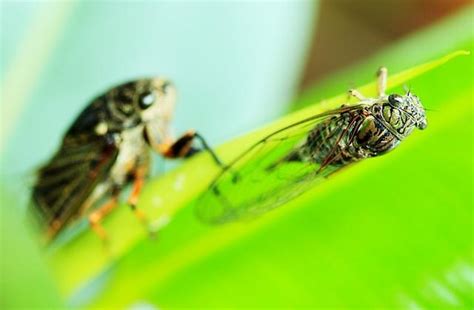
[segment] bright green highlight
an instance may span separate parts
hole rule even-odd
[[[164,308],[217,306],[288,307],[347,307],[444,308],[461,306],[472,308],[474,304],[473,211],[473,151],[473,55],[450,60],[446,65],[436,67],[442,59],[427,65],[417,77],[402,77],[428,108],[428,129],[417,131],[392,153],[351,166],[318,185],[296,200],[253,221],[215,227],[205,226],[195,219],[193,200],[201,194],[218,170],[206,154],[187,161],[175,172],[150,181],[139,205],[163,226],[157,241],[149,241],[144,230],[125,205],[107,219],[105,225],[112,238],[111,255],[106,254],[98,238],[90,232],[84,232],[70,242],[60,242],[46,257],[54,276],[50,275],[38,248],[28,235],[18,212],[12,212],[19,199],[2,192],[1,236],[3,248],[0,308],[39,306],[58,308],[65,305],[82,305],[124,308],[145,303]],[[407,38],[361,63],[332,76],[308,91],[296,102],[295,107],[312,106],[305,110],[228,143],[217,150],[229,161],[263,135],[306,116],[339,106],[346,98],[344,89],[373,80],[375,71],[380,64],[388,67],[392,83],[398,75],[392,74],[461,49],[473,50],[473,33],[470,29],[474,9],[472,5],[453,17]],[[361,90],[367,95],[374,95],[374,83]],[[334,94],[342,94],[335,99],[323,100],[321,107],[314,104]],[[394,91],[403,92],[400,85],[391,84]],[[61,291],[63,301],[57,296],[55,284]],[[250,190],[258,192],[258,184]],[[172,220],[166,227],[166,217]]]
[[[458,82],[458,89],[464,89],[455,95],[445,92],[446,76],[456,76],[472,59],[464,58],[438,69],[433,68],[448,58],[430,64],[432,71],[416,77],[426,66],[416,67],[413,75],[405,74],[427,107],[442,112],[429,112],[429,128],[423,132],[416,132],[395,151],[382,157],[363,161],[346,169],[294,201],[256,220],[219,227],[206,227],[195,220],[192,205],[177,213],[171,224],[163,230],[158,244],[144,240],[118,262],[108,287],[92,305],[98,306],[131,304],[144,299],[163,307],[211,306],[390,306],[407,307],[414,304],[426,307],[469,304],[473,301],[468,276],[472,269],[472,207],[470,203],[472,184],[472,151],[467,143],[472,134],[472,101],[469,81]],[[145,199],[154,196],[164,185],[157,182],[152,185]],[[119,294],[122,283],[128,283],[127,294]],[[188,169],[200,161],[199,157],[181,169]]]
[[[395,226],[402,225],[383,212],[397,212],[401,222],[404,211],[415,212],[418,199],[422,207],[416,215],[421,216],[428,205],[436,209],[438,197],[432,202],[426,192],[418,190],[425,177],[424,170],[439,164],[435,161],[427,161],[423,159],[428,153],[447,156],[460,145],[456,139],[438,140],[435,136],[465,119],[469,122],[469,103],[465,94],[453,101],[448,113],[429,115],[429,128],[424,132],[416,133],[391,154],[375,159],[368,160],[348,168],[291,203],[254,221],[209,228],[196,221],[192,205],[180,211],[180,206],[184,206],[201,193],[218,170],[207,155],[194,158],[172,173],[151,183],[142,197],[141,209],[156,216],[171,216],[179,211],[168,226],[163,229],[157,242],[146,239],[143,228],[135,222],[129,211],[123,208],[106,220],[106,229],[114,236],[112,249],[117,257],[127,253],[114,268],[111,286],[102,293],[97,305],[124,304],[131,303],[145,295],[161,305],[185,306],[197,303],[210,306],[224,305],[227,299],[232,305],[291,305],[292,293],[307,294],[301,300],[312,305],[317,301],[324,300],[329,304],[336,302],[340,294],[319,288],[317,292],[301,290],[289,277],[314,273],[311,277],[297,280],[322,279],[336,281],[328,274],[329,254],[335,255],[350,250],[349,240],[382,250],[384,243],[369,231],[381,231],[384,220],[375,220],[380,215],[394,226],[392,230],[383,230],[385,238],[399,240],[395,233]],[[89,231],[60,248],[53,257],[53,264],[64,293],[69,294],[106,265],[110,258],[100,254],[91,257],[90,253],[103,253],[102,243]],[[229,143],[218,149],[218,153],[228,160],[269,132],[325,110],[337,107],[344,102],[346,95],[342,95],[292,114],[264,128]],[[436,76],[436,67],[465,52],[455,52],[445,57],[398,74],[388,80],[391,88],[410,80],[417,93],[429,108],[444,107],[443,102],[437,102],[436,91],[443,91],[442,86],[434,90],[429,88],[430,77]],[[248,299],[222,295],[212,298],[208,295],[214,287],[224,286],[229,292],[250,289],[244,284],[252,278],[263,290],[267,286],[286,283],[288,294],[278,294],[279,298],[246,295]],[[199,280],[201,275],[208,275],[213,269],[226,274],[220,281],[246,275],[247,279],[243,278],[230,288],[228,283],[216,284],[219,279],[207,280],[196,287],[186,283]],[[329,233],[328,228],[334,233],[340,224],[343,231],[353,224],[361,230],[357,238],[339,233],[329,239],[338,238],[338,243],[331,245],[323,238]],[[259,273],[264,268],[279,280],[264,284],[264,275],[253,277],[250,273]],[[311,261],[312,254],[324,259],[308,270],[298,270]],[[372,83],[358,89],[368,96],[373,95],[376,85]],[[432,145],[432,149],[423,147],[414,158],[411,150],[417,146],[417,141],[423,145]],[[119,294],[118,286],[125,282],[132,283],[125,294]],[[401,301],[392,296],[393,292],[384,291],[390,298],[392,305],[400,305]],[[458,138],[470,133],[461,129],[452,134]],[[186,293],[177,289],[176,284],[187,288],[187,299],[179,295]],[[285,255],[275,262],[278,266],[272,266],[272,255]],[[360,275],[356,273],[349,277],[348,283],[352,283]],[[383,269],[383,258],[377,258],[378,268]],[[257,248],[274,244],[266,251],[260,252]],[[339,278],[352,267],[344,265]],[[416,236],[416,220],[410,232]],[[366,265],[361,261],[353,273]],[[334,287],[344,288],[341,283],[332,283]],[[441,209],[442,216],[447,216],[448,210]],[[315,248],[307,253],[301,247]],[[358,302],[376,302],[370,298]],[[355,291],[351,296],[364,297]],[[355,300],[348,297],[347,306]],[[359,287],[360,293],[369,287]],[[358,226],[367,221],[370,225]],[[250,262],[240,264],[245,258]],[[407,209],[400,209],[400,205],[405,205]],[[422,84],[429,87],[423,91]],[[448,146],[440,146],[441,141]],[[351,213],[355,218],[347,218]],[[305,264],[298,263],[303,258]],[[271,254],[266,258],[258,257]]]

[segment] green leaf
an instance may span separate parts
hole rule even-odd
[[[376,266],[382,270],[386,263],[394,264],[399,260],[397,248],[385,247],[380,235],[397,237],[391,242],[410,237],[397,231],[397,225],[403,224],[402,220],[410,215],[413,233],[423,233],[416,224],[417,215],[426,218],[429,214],[424,213],[437,206],[436,201],[426,202],[430,188],[423,186],[429,180],[426,176],[434,177],[446,155],[460,147],[456,139],[441,142],[437,138],[448,130],[452,131],[452,137],[466,136],[465,132],[453,125],[461,123],[467,126],[471,120],[467,116],[471,106],[467,94],[459,94],[450,101],[449,113],[429,115],[430,127],[426,132],[416,134],[405,142],[397,151],[383,157],[367,161],[350,167],[330,180],[280,209],[252,222],[238,223],[221,227],[204,227],[194,219],[191,205],[177,214],[169,226],[163,229],[157,242],[147,240],[139,225],[127,224],[134,221],[125,211],[114,215],[107,224],[107,228],[114,237],[113,250],[118,255],[128,250],[136,242],[140,243],[117,266],[113,276],[121,280],[111,280],[112,287],[129,280],[133,283],[123,295],[117,287],[104,291],[100,300],[106,304],[114,303],[121,304],[148,296],[154,301],[170,300],[162,297],[172,295],[173,281],[180,281],[180,273],[188,281],[192,280],[194,272],[186,272],[188,268],[225,269],[226,264],[237,265],[242,257],[250,258],[245,247],[250,246],[257,250],[259,245],[274,243],[267,251],[274,251],[281,246],[285,248],[287,258],[276,262],[283,270],[286,262],[299,270],[298,259],[308,260],[315,255],[330,265],[329,252],[338,260],[343,260],[342,256],[333,253],[334,247],[348,252],[349,257],[363,269],[370,266],[360,251],[378,251],[387,255],[386,250],[395,251],[393,259],[383,260],[375,254]],[[191,160],[175,171],[165,177],[152,182],[143,196],[141,207],[146,211],[162,208],[161,215],[172,216],[198,194],[205,190],[216,169],[208,156],[204,155]],[[68,284],[72,288],[105,266],[110,258],[102,254],[101,243],[90,232],[63,246],[54,256],[56,270],[62,278],[64,288]],[[226,144],[219,151],[227,160],[249,145],[269,132],[303,118],[340,105],[346,97],[345,93],[341,95],[292,114],[264,128]],[[389,81],[390,88],[396,87],[410,80],[428,107],[443,106],[441,102],[424,100],[428,95],[420,88],[431,75],[426,72],[465,52],[461,51],[392,76]],[[228,297],[216,296],[212,297],[197,299],[205,305],[221,305]],[[424,162],[423,158],[431,153],[429,146],[436,150],[439,161],[432,160]],[[331,294],[319,288],[313,293],[331,302]],[[259,251],[255,255],[264,255],[260,260],[252,259],[252,263],[262,264],[272,258]],[[376,86],[372,83],[359,89],[370,96]],[[265,305],[265,301],[278,306],[277,299],[268,300],[255,297],[259,305]],[[226,252],[235,252],[237,258],[220,260],[215,257],[226,256]],[[352,278],[358,274],[357,270],[339,270],[339,277],[350,271]],[[327,282],[333,277],[327,272],[319,274]],[[354,235],[348,231],[353,224],[359,240],[353,239]],[[292,238],[298,239],[292,251],[288,249]],[[301,255],[304,247],[311,249],[311,255]],[[291,282],[286,276],[278,279],[291,286]],[[371,231],[378,232],[379,237],[370,239]],[[177,305],[191,305],[196,299],[188,299],[189,304],[184,302]],[[344,200],[330,193],[344,193]],[[81,274],[75,273],[75,266],[81,266]],[[210,288],[216,284],[215,279],[206,285]],[[247,272],[253,269],[247,264],[243,264]],[[456,156],[458,165],[465,157]],[[448,210],[442,209],[440,213],[447,216]],[[307,221],[309,216],[315,220],[314,224]],[[412,242],[413,251],[419,242]],[[247,244],[244,248],[238,248],[241,243]],[[327,244],[333,237],[335,244]],[[337,226],[341,227],[341,232],[337,234]],[[379,292],[389,296],[388,291]],[[360,296],[354,291],[351,296]],[[152,298],[155,293],[161,298]],[[409,209],[400,208],[408,205]],[[231,304],[238,301],[237,297]],[[417,190],[421,185],[423,190]]]
[[[105,227],[113,238],[109,254],[105,252],[100,240],[91,232],[84,233],[57,248],[49,258],[62,293],[72,298],[74,304],[111,307],[150,303],[160,307],[197,306],[271,306],[348,307],[352,306],[433,307],[473,304],[472,183],[472,111],[473,97],[472,56],[449,60],[466,52],[460,51],[390,76],[389,87],[399,93],[401,85],[407,82],[428,108],[428,129],[414,133],[394,152],[350,166],[292,202],[253,221],[213,227],[198,223],[193,214],[193,200],[203,192],[218,170],[206,153],[193,158],[171,173],[150,182],[142,196],[139,207],[156,219],[163,227],[157,240],[149,240],[143,228],[125,206],[106,219]],[[318,103],[319,96],[310,91],[301,104],[313,103],[309,107],[286,116],[271,124],[227,143],[217,150],[227,162],[265,134],[304,118],[341,105],[347,98],[345,93]],[[375,94],[375,82],[357,88],[369,97]],[[472,48],[472,36],[455,44],[456,48]],[[410,57],[407,49],[397,55],[400,59]],[[457,26],[466,25],[463,18]]]
[[[467,63],[460,61],[436,70],[437,66],[464,52],[456,52],[436,61],[425,64],[393,76],[389,84],[393,87],[409,81],[428,107],[443,111],[429,114],[429,130],[416,133],[393,153],[349,167],[326,182],[277,210],[251,222],[237,223],[220,227],[206,227],[194,219],[191,203],[177,213],[170,224],[163,229],[158,242],[142,241],[114,266],[109,284],[93,304],[97,306],[132,304],[143,299],[160,306],[324,306],[408,306],[414,303],[422,306],[472,303],[466,269],[472,271],[472,241],[469,236],[472,228],[472,204],[468,204],[472,187],[472,151],[462,142],[467,141],[472,131],[472,94],[466,87],[454,95],[444,92],[446,86],[433,84],[437,75],[453,76],[449,69]],[[201,168],[212,164],[205,155],[189,162],[166,178],[152,183],[143,199],[152,205],[153,197],[162,197],[165,204],[177,199],[183,203],[205,189],[210,176]],[[320,105],[311,106],[224,146],[218,151],[226,157],[247,145],[269,132],[300,119],[339,105],[345,99],[343,94]],[[176,179],[182,185],[178,190],[169,190]],[[374,83],[360,88],[370,95]],[[122,283],[127,283],[126,295],[121,293]]]
[[[0,186],[0,200],[2,208],[0,216],[0,303],[0,309],[10,309],[55,308],[59,308],[64,304],[60,298],[54,283],[48,273],[47,267],[38,250],[39,246],[33,239],[28,228],[14,208],[16,200],[8,194],[4,188]]]

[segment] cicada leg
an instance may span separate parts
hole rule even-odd
[[[189,130],[183,135],[178,139],[172,143],[168,143],[159,145],[158,150],[164,157],[171,158],[184,158],[189,157],[202,150],[201,149],[193,147],[192,144],[195,139],[199,140],[201,144],[203,149],[209,152],[216,164],[222,168],[226,167],[206,141],[203,136],[193,130]]]
[[[354,97],[361,101],[366,99],[364,95],[361,94],[358,90],[354,89],[349,89],[348,92],[349,97]]]
[[[135,170],[133,174],[133,185],[131,193],[127,201],[127,203],[130,207],[134,214],[143,224],[149,233],[151,238],[155,236],[155,231],[151,230],[149,217],[141,210],[137,208],[138,199],[142,191],[149,168],[148,162],[140,165]]]
[[[385,95],[386,87],[387,89],[387,80],[388,72],[386,67],[380,67],[378,71],[377,72],[377,88],[378,96],[380,97]]]
[[[112,196],[109,200],[96,210],[91,213],[88,218],[90,225],[92,229],[99,237],[103,242],[108,242],[108,237],[107,233],[101,224],[103,218],[111,212],[118,204],[119,190],[114,190]]]
[[[219,158],[213,149],[209,145],[206,141],[203,136],[193,130],[189,130],[172,144],[164,145],[164,149],[162,146],[160,153],[165,157],[170,158],[186,158],[191,156],[199,152],[203,149],[207,151],[212,157],[214,161],[223,171],[227,171],[231,172],[233,176],[232,180],[235,184],[239,180],[239,176],[237,172],[231,170],[229,166],[224,164]],[[196,148],[192,146],[194,139],[199,140],[202,146],[202,149]]]
[[[142,169],[137,169],[134,176],[134,180],[131,194],[130,195],[127,202],[130,205],[131,209],[138,215],[136,216],[143,220],[143,216],[137,214],[142,214],[139,210],[135,209],[138,202],[138,199],[143,188],[144,183],[146,174],[142,172]]]

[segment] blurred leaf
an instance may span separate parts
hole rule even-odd
[[[93,304],[97,306],[124,305],[146,300],[161,307],[210,306],[391,306],[406,307],[415,304],[426,307],[438,305],[464,305],[472,303],[472,285],[469,281],[473,271],[471,230],[472,226],[472,150],[464,144],[472,133],[472,94],[466,81],[459,83],[455,92],[443,85],[433,89],[440,77],[452,76],[470,62],[472,58],[455,60],[451,65],[417,76],[427,67],[421,66],[395,76],[389,81],[392,86],[409,80],[428,107],[441,111],[429,114],[429,130],[416,132],[395,151],[382,157],[365,161],[347,168],[310,192],[279,209],[251,222],[237,223],[220,227],[206,227],[195,220],[191,205],[177,213],[170,225],[163,229],[159,243],[143,240],[114,266],[109,283]],[[154,182],[143,199],[153,205],[152,200],[157,197],[170,202],[177,195],[182,202],[205,188],[208,177],[194,168],[207,165],[202,157],[191,161],[173,173],[173,180],[180,180],[182,188],[170,190],[171,178]],[[246,145],[270,131],[318,112],[321,106],[314,106],[284,118],[268,127],[253,133],[223,147],[220,153],[227,156],[226,149]],[[324,103],[324,108],[338,106],[345,94]],[[429,64],[430,69],[450,58]],[[125,282],[127,286],[126,295],[121,289]],[[369,85],[361,89],[371,89],[375,85]]]
[[[221,227],[205,227],[194,219],[191,206],[178,213],[169,226],[162,230],[158,243],[143,238],[144,233],[137,224],[126,225],[134,220],[124,212],[114,214],[107,223],[107,229],[114,235],[113,252],[119,254],[128,251],[127,255],[113,267],[107,287],[101,298],[103,305],[131,303],[146,295],[154,302],[166,302],[162,290],[166,291],[166,296],[174,296],[167,288],[189,268],[198,267],[202,260],[209,257],[213,262],[199,272],[184,273],[185,281],[190,281],[189,277],[198,279],[211,269],[227,269],[223,262],[232,263],[247,272],[256,272],[263,267],[281,282],[290,286],[294,279],[281,278],[277,271],[284,266],[274,266],[285,262],[300,269],[299,259],[307,260],[312,255],[323,256],[326,262],[325,252],[309,240],[293,242],[293,238],[309,234],[320,242],[338,237],[324,230],[338,223],[344,231],[351,225],[360,225],[361,221],[369,221],[371,228],[375,231],[382,229],[377,224],[384,223],[373,219],[397,212],[400,221],[404,216],[413,215],[411,200],[426,196],[425,191],[418,197],[415,192],[406,192],[406,198],[398,197],[400,201],[388,200],[376,215],[368,195],[358,195],[363,188],[370,188],[370,196],[376,195],[375,205],[384,200],[384,195],[398,195],[400,180],[406,180],[406,188],[416,188],[424,179],[421,173],[415,179],[402,173],[416,168],[413,163],[425,162],[428,171],[439,163],[435,161],[422,161],[429,149],[423,148],[418,153],[419,159],[414,161],[413,156],[402,156],[417,146],[414,141],[422,139],[429,141],[439,130],[463,119],[468,115],[457,110],[465,111],[469,101],[451,101],[459,107],[449,114],[443,113],[443,117],[430,116],[430,131],[415,134],[394,153],[350,167],[327,182],[281,209],[249,223],[238,223]],[[205,189],[215,170],[207,155],[203,155],[191,160],[171,174],[152,183],[143,197],[142,208],[147,211],[162,208],[164,213],[171,215]],[[105,266],[110,257],[103,255],[102,246],[93,234],[87,233],[60,248],[53,258],[63,289],[77,288],[78,280],[84,281]],[[323,103],[292,114],[269,126],[224,145],[219,151],[226,159],[230,158],[244,146],[249,145],[269,132],[303,118],[340,105],[347,95],[343,94]],[[425,101],[426,94],[419,88],[437,72],[426,74],[415,80],[417,76],[440,65],[463,52],[456,52],[439,60],[425,64],[393,76],[388,83],[393,87],[411,79],[429,108],[436,102]],[[265,255],[266,251],[250,254],[244,247],[251,245],[256,246],[276,241],[265,232],[274,229],[279,244],[285,247],[284,258],[271,262],[259,255]],[[375,247],[374,240],[367,237],[372,235],[367,231],[359,231],[363,237],[346,239],[343,235],[337,240],[346,252],[347,241],[361,243],[366,247]],[[230,296],[211,299],[208,295],[209,299],[197,298],[204,305],[222,305]],[[394,242],[405,239],[405,234],[397,234],[389,230],[385,237]],[[265,306],[270,300],[254,295],[248,302]],[[325,223],[320,223],[330,215],[323,211],[331,205],[339,211],[329,213],[337,217]],[[359,215],[345,224],[347,214],[357,214],[358,208],[369,216],[369,220]],[[233,260],[215,260],[229,251],[237,251]],[[349,204],[339,201],[341,196],[353,201],[359,197],[370,201]],[[369,95],[373,94],[376,85],[372,84],[359,88]],[[335,191],[352,185],[356,187],[342,191],[344,195],[329,195]],[[326,266],[316,265],[308,273],[324,271]],[[248,287],[240,287],[246,280],[236,282],[234,290],[240,289],[245,291]],[[126,295],[120,292],[121,283],[129,283]],[[196,302],[194,293],[188,304],[181,299],[179,305],[190,305]],[[286,226],[295,226],[285,236],[280,229]],[[400,211],[400,205],[410,206],[408,215]],[[321,272],[319,276],[327,283],[332,277]],[[316,247],[302,256],[301,247]],[[318,287],[318,295],[329,297],[325,291]],[[395,251],[398,247],[385,249],[382,242],[379,250]],[[246,244],[240,251],[235,242],[240,241]],[[238,264],[244,253],[249,261]],[[316,225],[308,221],[308,213],[314,218]],[[312,304],[316,300],[309,297],[305,302]],[[370,267],[361,260],[361,269]],[[324,193],[330,201],[322,203]],[[385,173],[383,177],[377,174],[382,168]],[[310,207],[317,200],[318,209]],[[298,250],[288,251],[288,247],[298,247]],[[291,305],[290,301],[282,299],[283,304]],[[214,287],[216,279],[214,279],[208,288]],[[130,251],[131,246],[138,241],[138,245]],[[250,268],[249,264],[264,265]],[[431,125],[433,117],[439,121]],[[421,205],[431,206],[436,201]],[[396,223],[388,217],[392,226]],[[294,232],[306,227],[306,231]],[[452,151],[448,148],[443,151],[448,153]],[[393,188],[388,193],[384,188]],[[436,144],[432,147],[438,149],[440,145]],[[379,259],[380,269],[384,265]],[[172,204],[173,208],[162,207]],[[394,158],[400,162],[394,165]],[[222,283],[227,288],[230,283]],[[151,298],[155,293],[159,298]],[[392,177],[386,180],[392,171]],[[376,191],[377,185],[382,187]],[[237,298],[231,304],[236,304]],[[377,176],[380,180],[374,181]]]
[[[30,236],[28,227],[25,226],[25,221],[20,219],[17,210],[8,206],[15,206],[15,199],[9,196],[1,187],[0,192],[1,203],[0,230],[0,309],[9,309],[58,308],[63,304],[58,295],[57,290],[53,282],[48,273],[45,263],[42,258],[39,251],[38,246]]]
[[[108,217],[105,226],[113,237],[110,255],[105,254],[101,242],[89,231],[58,247],[50,257],[58,283],[64,294],[71,296],[75,303],[99,306],[122,306],[149,303],[160,307],[197,306],[362,306],[423,307],[469,305],[473,304],[472,181],[472,111],[473,97],[472,56],[459,58],[444,66],[437,67],[462,51],[433,62],[391,76],[389,84],[392,89],[409,81],[412,89],[433,112],[428,113],[429,128],[422,132],[416,132],[394,152],[349,167],[296,200],[254,221],[209,228],[195,220],[191,200],[201,193],[218,170],[206,154],[190,160],[177,170],[150,183],[141,199],[140,207],[163,224],[172,217],[171,223],[162,229],[157,241],[148,240],[143,229],[125,207]],[[303,118],[339,106],[347,96],[342,94],[285,117],[270,125],[223,145],[217,150],[225,160],[230,160],[249,145],[269,132]],[[472,38],[457,42],[456,48],[471,48]],[[367,95],[374,95],[375,83],[359,88]],[[392,57],[410,57],[407,50]],[[465,26],[465,19],[460,20],[458,26]]]

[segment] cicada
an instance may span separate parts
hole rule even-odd
[[[170,134],[170,123],[175,105],[176,91],[174,86],[164,78],[146,78],[125,83],[110,89],[94,99],[80,114],[67,131],[58,150],[46,165],[39,169],[36,182],[32,190],[32,203],[46,232],[46,236],[49,241],[76,219],[87,214],[91,227],[103,239],[108,238],[101,224],[101,220],[117,206],[119,194],[128,183],[134,184],[127,202],[136,215],[146,224],[147,217],[136,207],[139,195],[150,169],[151,158],[150,148],[167,158],[180,158],[187,157],[200,150],[192,144],[194,139],[199,139],[204,149],[209,151],[218,164],[222,164],[200,134],[191,130],[175,141]]]
[[[237,219],[252,217],[278,207],[303,193],[341,168],[364,159],[381,155],[393,150],[416,128],[425,129],[427,125],[425,110],[418,97],[408,91],[403,95],[394,94],[386,95],[387,68],[381,68],[378,72],[378,98],[366,98],[356,90],[350,90],[349,95],[357,98],[359,102],[352,106],[344,105],[337,109],[328,111],[302,120],[267,135],[249,148],[236,158],[218,175],[198,202],[196,209],[199,218],[208,223],[223,223]]]

